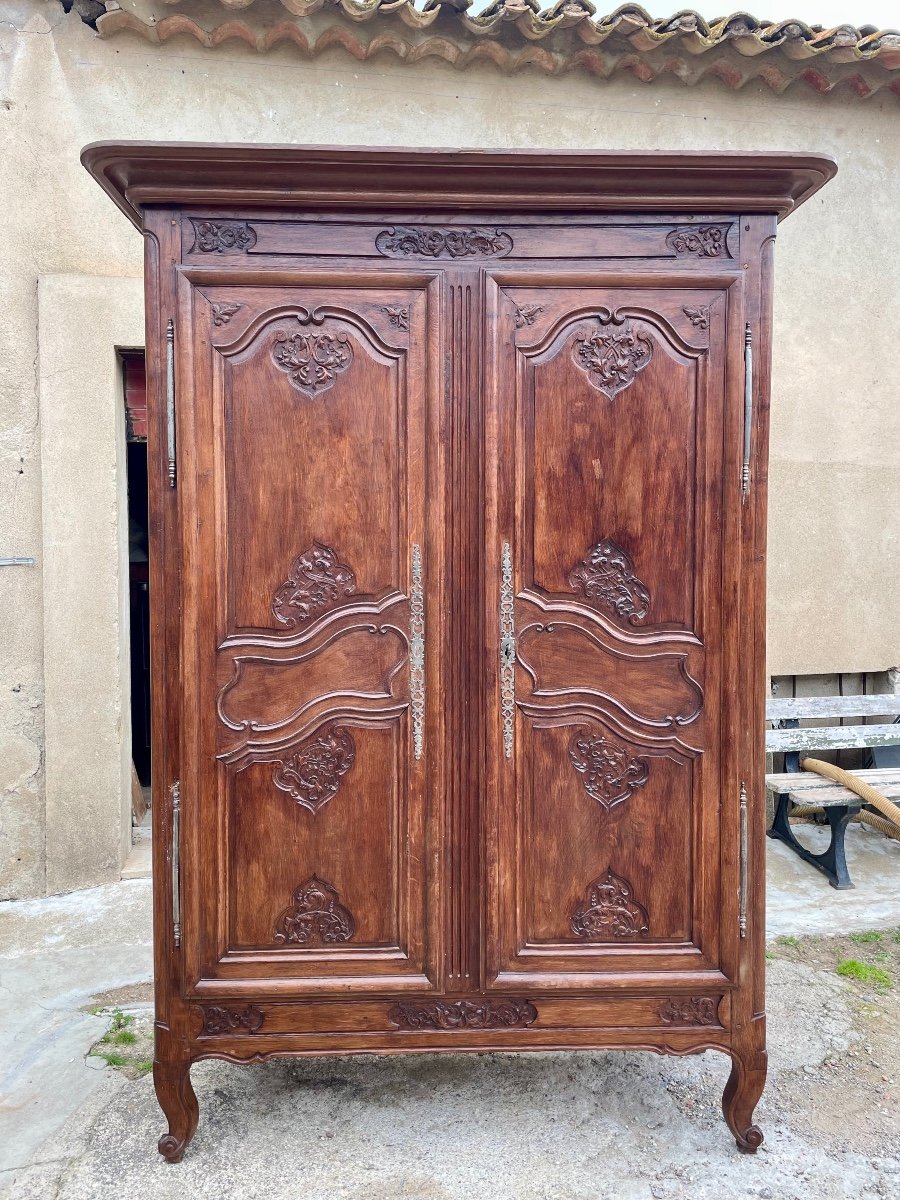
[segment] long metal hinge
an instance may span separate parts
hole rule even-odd
[[[501,717],[505,758],[512,758],[513,750],[515,703],[515,678],[516,645],[514,619],[514,598],[511,550],[508,542],[504,542],[502,550],[500,591],[499,622],[500,640],[499,644]]]
[[[751,478],[751,456],[753,401],[753,371],[752,330],[749,321],[745,324],[744,345],[744,363],[745,367],[743,460],[741,478],[741,485],[742,497],[746,498],[749,494]]]
[[[414,755],[417,760],[422,757],[424,737],[425,697],[425,624],[422,559],[419,544],[413,544],[411,556],[410,639],[409,673],[410,701],[412,717]]]
[[[171,848],[173,935],[175,947],[181,946],[181,911],[180,888],[180,844],[181,804],[180,781],[176,780],[172,784],[170,789],[172,816],[172,844]]]
[[[176,484],[175,394],[174,323],[170,318],[167,325],[166,340],[166,404],[167,440],[168,480],[170,487],[174,488]]]
[[[747,932],[748,890],[748,854],[749,844],[748,821],[748,798],[745,784],[742,780],[740,791],[740,872],[739,895],[739,923],[740,937],[745,939]]]

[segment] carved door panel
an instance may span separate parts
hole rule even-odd
[[[179,312],[178,415],[179,500],[183,533],[183,919],[188,988],[202,994],[295,994],[302,991],[431,989],[439,973],[436,922],[441,880],[427,867],[440,831],[433,795],[440,794],[440,759],[431,753],[440,731],[441,657],[423,633],[441,607],[443,502],[442,413],[435,390],[440,341],[432,275],[352,275],[256,277],[198,270],[183,277]]]
[[[741,319],[741,282],[733,276],[572,280],[509,274],[488,282],[489,327],[495,331],[488,362],[488,508],[486,560],[493,562],[486,628],[495,631],[490,654],[500,665],[498,685],[489,696],[487,810],[487,977],[491,986],[579,987],[664,982],[677,970],[683,984],[722,983],[733,969],[732,949],[720,937],[722,913],[736,905],[737,881],[721,868],[722,822],[738,810],[727,732],[735,705],[723,672],[729,650],[724,631],[737,580],[725,548],[740,511],[740,387]]]

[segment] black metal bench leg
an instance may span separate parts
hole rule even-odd
[[[824,809],[831,831],[830,844],[824,852],[816,854],[808,850],[797,840],[790,825],[789,814],[791,804],[788,793],[779,793],[772,827],[767,831],[769,837],[782,841],[793,849],[798,856],[824,873],[833,887],[840,890],[851,889],[855,886],[850,879],[845,856],[845,834],[847,825],[862,806],[862,802],[855,804],[829,806]]]
[[[828,872],[830,884],[837,889],[851,889],[855,886],[850,879],[845,856],[845,837],[846,827],[856,813],[860,811],[860,805],[828,806],[824,811],[831,827],[831,841],[828,848],[821,857],[829,868]]]

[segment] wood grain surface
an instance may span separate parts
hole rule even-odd
[[[197,1126],[190,1063],[210,1055],[246,1061],[279,1055],[638,1046],[682,1055],[716,1047],[734,1059],[723,1112],[742,1150],[762,1141],[751,1116],[765,1079],[763,915],[764,537],[772,257],[775,221],[834,173],[829,160],[786,156],[509,155],[99,144],[84,152],[87,167],[145,231],[151,531],[157,1093],[170,1125],[159,1150],[177,1162]],[[754,340],[751,488],[742,495],[745,326]],[[168,482],[165,329],[174,322],[176,488]]]

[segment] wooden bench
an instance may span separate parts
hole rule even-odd
[[[767,836],[785,842],[803,859],[824,873],[833,887],[841,889],[853,888],[846,863],[844,839],[847,825],[863,806],[861,798],[838,783],[800,768],[800,756],[839,748],[871,748],[876,755],[879,747],[900,746],[900,723],[840,725],[801,727],[799,721],[814,719],[859,719],[865,717],[900,717],[900,695],[774,698],[766,704],[766,720],[774,726],[766,731],[766,752],[785,754],[786,773],[766,775],[766,785],[775,798],[775,817]],[[827,850],[818,854],[806,849],[794,836],[790,823],[790,811],[795,806],[821,806],[830,827],[831,835]],[[877,767],[853,772],[892,800],[900,802],[900,769]]]

